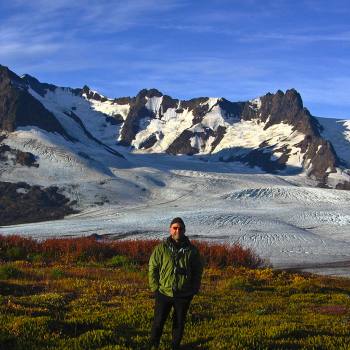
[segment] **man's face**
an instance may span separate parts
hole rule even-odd
[[[173,240],[178,241],[184,236],[185,230],[180,223],[175,223],[170,226],[170,234]]]

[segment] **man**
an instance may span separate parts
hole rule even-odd
[[[170,224],[170,236],[162,243],[156,246],[150,258],[149,265],[149,282],[151,290],[155,293],[155,298],[154,319],[151,332],[151,348],[158,348],[166,319],[173,307],[172,344],[172,349],[179,349],[180,344],[183,334],[186,315],[193,297],[199,291],[203,268],[201,258],[198,249],[190,243],[189,239],[185,235],[185,225],[182,219],[178,217],[172,220]]]

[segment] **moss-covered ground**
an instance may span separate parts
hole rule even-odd
[[[59,262],[46,263],[26,260],[2,262],[0,266],[0,349],[109,349],[146,349],[153,315],[153,294],[148,290],[147,265],[135,264],[132,260],[118,256],[97,262],[78,262],[66,264]],[[268,268],[256,269],[227,267],[223,268],[206,267],[204,273],[201,291],[193,300],[188,316],[182,349],[350,349],[350,279],[344,279],[275,271]],[[171,338],[170,319],[166,325],[161,344],[161,349],[167,349]]]
[[[12,350],[53,349],[146,349],[152,320],[154,299],[148,288],[147,263],[150,255],[158,241],[107,241],[97,236],[72,239],[53,239],[38,241],[20,236],[0,236],[0,349]],[[182,349],[350,349],[350,279],[345,279],[276,271],[264,267],[264,262],[252,251],[237,245],[222,245],[196,241],[206,266],[201,291],[193,300],[188,317]],[[168,319],[160,348],[167,349],[170,342],[171,323]]]

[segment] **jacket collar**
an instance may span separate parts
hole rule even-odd
[[[170,237],[169,236],[166,240],[166,243],[172,251],[176,252],[182,250],[186,250],[190,248],[191,244],[187,236],[184,236],[182,240],[178,242],[177,242]]]

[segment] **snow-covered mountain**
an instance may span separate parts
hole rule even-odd
[[[202,97],[189,100],[174,99],[154,89],[140,91],[135,97],[107,98],[85,86],[80,89],[65,88],[43,83],[28,75],[20,77],[4,66],[0,66],[0,160],[1,166],[0,181],[16,182],[23,181],[33,185],[49,186],[54,185],[63,189],[68,197],[86,204],[108,200],[113,202],[113,198],[126,201],[133,196],[141,199],[147,196],[147,184],[131,182],[129,176],[120,177],[121,170],[134,168],[128,159],[132,155],[144,156],[149,154],[181,156],[189,160],[206,162],[215,167],[223,163],[241,163],[259,172],[303,176],[316,186],[350,189],[350,120],[314,118],[304,106],[300,95],[296,90],[278,91],[244,102],[231,102],[224,98],[212,98]],[[106,179],[119,181],[123,185],[116,190],[108,189],[98,193],[97,198],[90,198],[88,193],[73,190],[84,183],[95,187]],[[152,162],[146,166],[155,167],[154,156]]]

